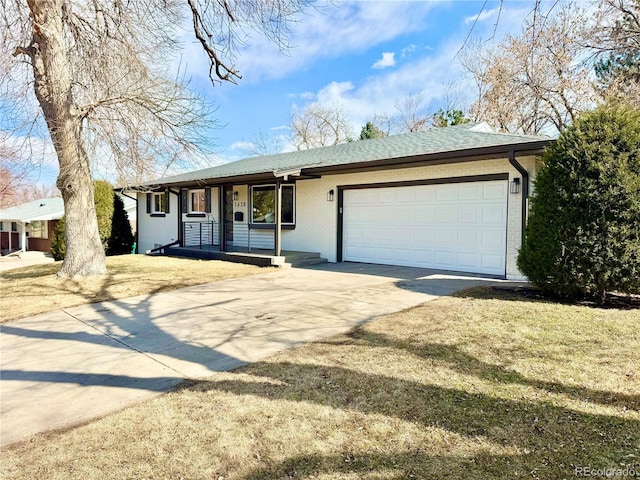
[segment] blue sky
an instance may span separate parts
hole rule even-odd
[[[472,37],[487,40],[493,36],[500,37],[509,31],[518,31],[524,17],[532,10],[533,2],[528,0],[505,0],[500,11],[500,1],[439,0],[406,2],[386,1],[348,1],[335,3],[307,13],[292,28],[290,39],[291,48],[284,54],[266,40],[254,35],[238,53],[236,64],[243,76],[238,85],[224,84],[211,86],[205,59],[197,44],[187,41],[182,60],[192,78],[192,87],[205,94],[217,108],[216,118],[224,127],[214,132],[216,151],[222,161],[234,160],[248,155],[242,143],[253,141],[257,132],[281,139],[280,144],[283,149],[292,149],[288,143],[290,118],[293,111],[314,103],[343,108],[357,137],[362,125],[376,114],[394,114],[396,102],[409,95],[422,94],[426,111],[433,112],[447,103],[446,97],[455,97],[463,110],[470,99],[463,72],[455,57],[470,32]],[[498,12],[501,17],[496,31]]]
[[[393,114],[396,102],[410,95],[422,94],[426,111],[432,113],[447,103],[446,97],[455,97],[458,107],[465,110],[471,98],[464,93],[470,91],[455,57],[472,29],[471,37],[486,40],[519,30],[523,20],[533,7],[533,0],[506,0],[501,4],[496,0],[449,0],[397,2],[398,1],[351,1],[337,2],[307,11],[292,28],[289,38],[290,48],[283,54],[275,45],[258,34],[253,34],[237,53],[234,63],[244,77],[235,85],[227,83],[212,85],[208,78],[208,63],[198,44],[185,34],[184,49],[179,62],[191,79],[191,88],[204,95],[216,107],[215,118],[222,127],[212,132],[212,142],[216,153],[210,160],[211,164],[230,161],[249,156],[245,143],[252,141],[258,132],[273,138],[279,137],[281,150],[291,150],[288,128],[292,112],[314,103],[329,107],[338,106],[345,112],[356,138],[365,122],[377,114]],[[55,159],[44,164],[38,182],[53,185],[57,172]],[[106,175],[96,172],[98,178]]]

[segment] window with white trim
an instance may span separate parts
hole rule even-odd
[[[275,209],[276,190],[275,185],[261,185],[251,187],[251,222],[254,224],[276,224]],[[295,185],[282,185],[281,221],[283,225],[291,225],[295,224]]]

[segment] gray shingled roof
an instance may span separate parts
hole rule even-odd
[[[64,214],[64,208],[63,199],[59,197],[53,197],[51,198],[45,198],[5,209],[0,210],[0,220],[7,220],[25,222],[29,222],[39,220],[49,220],[60,219]]]
[[[333,146],[248,158],[205,169],[168,177],[145,183],[140,186],[184,183],[298,169],[336,166],[424,155],[431,155],[448,152],[461,152],[491,147],[510,146],[523,146],[551,141],[550,137],[495,133],[487,123],[470,123],[462,125],[442,128],[435,128],[425,131],[341,144]]]

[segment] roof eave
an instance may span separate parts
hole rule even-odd
[[[327,175],[360,171],[371,171],[389,169],[409,168],[419,166],[448,164],[493,159],[502,155],[506,156],[512,151],[517,154],[539,155],[554,139],[545,139],[525,143],[519,142],[511,144],[487,146],[416,155],[331,165],[320,166],[316,165],[300,168],[300,176],[295,179],[317,178],[321,175]],[[228,184],[249,184],[267,181],[275,181],[273,169],[264,172],[224,177],[206,178],[173,182],[162,182],[124,188],[124,190],[142,192],[156,191],[168,188],[173,188],[218,186]]]
[[[494,159],[501,156],[506,157],[512,150],[517,155],[540,155],[552,140],[548,139],[524,144],[520,143],[505,145],[485,147],[480,147],[450,151],[393,158],[319,167],[307,169],[303,169],[302,174],[323,175],[381,170],[407,168],[430,165],[440,165]]]

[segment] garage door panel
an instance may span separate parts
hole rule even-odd
[[[435,264],[436,268],[444,269],[449,270],[453,270],[456,265],[456,255],[454,252],[446,251],[435,251]]]
[[[506,242],[504,229],[500,228],[487,228],[481,232],[481,242],[478,244],[483,251],[488,251],[494,253],[500,254],[504,253]]]
[[[467,228],[457,232],[457,245],[462,248],[471,249],[476,248],[480,242],[482,238],[482,233],[476,229],[471,229]]]
[[[435,230],[435,242],[434,242],[436,246],[449,246],[453,245],[457,243],[458,231],[449,227]]]
[[[413,208],[407,207],[400,207],[395,210],[391,217],[396,219],[396,223],[402,225],[411,225],[415,223],[414,215],[415,211]],[[389,209],[393,207],[391,207],[384,207]]]
[[[496,200],[500,202],[505,201],[506,182],[485,182],[483,186],[482,195],[482,200]]]
[[[436,209],[435,222],[438,223],[455,223],[457,215],[457,210],[455,206],[443,205]]]
[[[476,268],[479,264],[478,259],[478,255],[473,253],[459,253],[457,260],[458,265],[464,268]]]
[[[434,202],[436,199],[436,193],[435,189],[415,189],[413,193],[415,201],[420,203],[427,204]],[[411,187],[405,187],[408,188],[413,188]]]
[[[431,224],[435,222],[436,214],[436,208],[428,205],[423,207],[421,206],[417,209],[415,217],[415,221],[417,225],[427,224]]]
[[[500,255],[496,254],[481,254],[481,268],[489,270],[497,270],[501,269],[504,270],[504,257]]]
[[[481,217],[481,209],[476,206],[472,205],[464,208],[459,207],[457,213],[457,219],[459,224],[477,224]]]
[[[475,201],[482,198],[482,194],[483,190],[481,186],[475,183],[469,183],[465,184],[461,184],[459,188],[459,194],[458,199],[462,201]]]
[[[396,188],[393,196],[390,201],[401,203],[413,204],[416,200],[415,195],[415,191],[410,188],[406,188],[400,187]]]
[[[507,191],[507,181],[492,181],[453,184],[345,190],[343,200],[343,260],[465,271],[500,275],[504,275],[506,251]]]
[[[450,201],[457,198],[458,192],[458,187],[454,184],[449,184],[445,185],[439,185],[435,186],[436,201]]]
[[[505,222],[506,218],[506,212],[501,205],[492,205],[488,206],[483,206],[482,211],[482,224],[497,224],[501,225]]]

